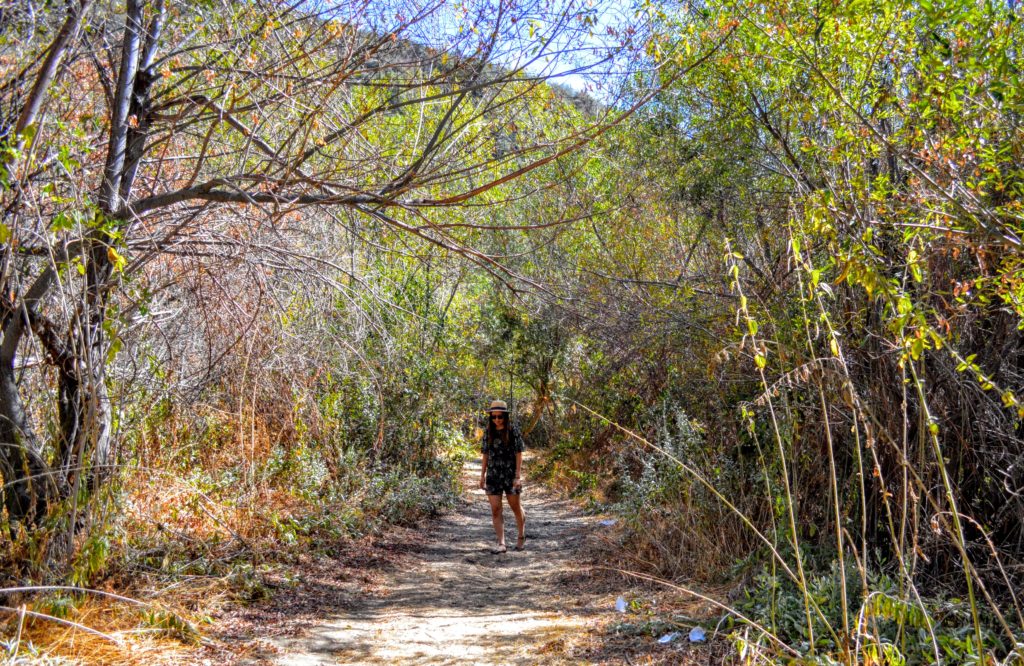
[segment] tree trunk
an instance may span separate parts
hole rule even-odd
[[[57,479],[42,457],[39,442],[31,427],[22,405],[16,382],[13,364],[5,364],[0,367],[0,470],[4,483],[4,503],[7,509],[12,538],[17,535],[17,526],[37,527],[45,516],[50,501],[57,496]]]

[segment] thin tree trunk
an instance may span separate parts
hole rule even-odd
[[[17,383],[14,363],[20,343],[38,303],[48,290],[55,276],[51,267],[37,278],[25,295],[20,308],[5,317],[3,335],[0,344],[0,468],[4,481],[4,499],[13,532],[16,523],[38,524],[45,515],[50,500],[56,496],[59,482],[42,456],[42,449],[24,407]]]
[[[4,482],[4,503],[7,509],[12,537],[17,535],[17,526],[23,523],[26,527],[39,525],[46,514],[49,502],[56,494],[55,479],[50,468],[41,456],[41,447],[24,411],[16,382],[13,364],[0,364],[0,469]]]

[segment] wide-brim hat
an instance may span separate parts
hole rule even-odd
[[[509,411],[506,402],[501,400],[493,400],[490,405],[486,410],[488,413],[495,412],[502,412],[506,413]]]

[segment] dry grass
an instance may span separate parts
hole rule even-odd
[[[195,647],[185,641],[177,630],[147,625],[140,609],[107,600],[84,599],[71,607],[65,620],[87,627],[89,631],[59,623],[60,618],[25,617],[23,621],[17,616],[10,619],[5,626],[5,633],[18,637],[20,624],[20,639],[10,647],[19,649],[23,655],[37,651],[49,658],[73,663],[122,665],[165,664],[180,664]],[[25,606],[30,611],[39,603]]]
[[[707,585],[720,585],[726,572],[758,546],[749,530],[717,501],[702,494],[699,484],[688,480],[671,494],[659,496],[660,504],[652,503],[634,517],[639,525],[636,529],[629,529],[621,518],[615,527],[595,536],[604,564],[622,569],[639,571],[675,580],[681,577]],[[618,483],[622,472],[611,463],[620,457],[621,450],[633,445],[610,436],[598,438],[601,448],[597,453],[586,447],[552,460],[549,451],[540,465],[546,472],[546,484],[568,496],[575,496],[596,507],[609,507],[620,499]],[[581,480],[571,470],[591,470],[595,483],[581,491]],[[764,510],[754,499],[742,498],[749,505],[751,515]]]
[[[94,595],[51,592],[24,599],[24,610],[40,615],[21,618],[8,611],[1,633],[20,648],[21,654],[40,653],[48,658],[86,664],[187,664],[197,652],[200,633],[210,616],[234,603],[263,593],[255,564],[288,554],[268,516],[300,514],[305,505],[284,490],[267,486],[233,496],[215,498],[171,473],[155,470],[142,474],[126,475],[122,495],[122,514],[111,527],[112,555],[91,578],[107,591],[115,591],[142,603],[138,606]],[[6,603],[12,604],[12,595],[7,595]]]
[[[322,587],[364,593],[376,584],[360,571],[385,565],[401,548],[386,537],[358,538],[330,521],[363,506],[365,487],[372,479],[367,469],[351,469],[350,494],[306,492],[296,489],[294,479],[305,471],[300,460],[297,468],[278,476],[265,468],[271,452],[271,428],[245,428],[255,442],[211,441],[198,450],[186,431],[164,436],[165,449],[162,454],[155,438],[145,442],[137,458],[147,464],[124,471],[107,511],[108,521],[76,539],[78,559],[70,577],[90,581],[95,588],[132,598],[138,605],[87,593],[6,594],[1,602],[12,610],[0,618],[0,637],[10,646],[0,659],[25,659],[88,664],[201,664],[235,663],[260,649],[256,639],[268,622],[287,626],[309,615],[304,610],[267,601],[273,588],[291,588],[303,579],[326,580]],[[84,561],[89,540],[103,539],[107,554],[91,564]],[[26,557],[26,544],[7,541],[7,558]],[[364,507],[375,532],[382,525],[378,506]],[[190,447],[197,451],[191,464],[183,464]],[[248,456],[255,451],[261,464],[254,468]],[[17,581],[9,576],[3,584],[13,588]],[[328,563],[329,572],[317,566],[320,559]],[[23,606],[29,616],[19,617],[17,610]],[[231,421],[223,431],[238,430]],[[249,613],[256,606],[272,609]]]

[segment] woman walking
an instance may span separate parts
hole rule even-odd
[[[488,424],[482,448],[482,469],[479,486],[487,494],[491,509],[492,521],[498,543],[491,551],[496,554],[506,552],[502,499],[504,493],[516,520],[518,539],[514,550],[522,550],[525,546],[525,514],[520,503],[521,487],[522,455],[525,448],[519,429],[510,422],[507,404],[500,400],[494,400],[488,409]]]

